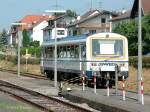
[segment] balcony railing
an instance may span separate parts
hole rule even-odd
[[[92,23],[89,24],[85,23],[87,24],[83,24],[79,25],[79,27],[84,28],[97,28],[104,29],[102,28],[106,29],[104,28],[110,28],[110,23],[106,23],[96,24],[90,24]]]

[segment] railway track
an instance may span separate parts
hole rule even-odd
[[[4,92],[13,96],[18,99],[26,102],[33,105],[34,106],[42,110],[42,111],[49,112],[93,112],[93,110],[90,110],[79,106],[72,103],[70,103],[66,101],[61,100],[57,98],[46,96],[36,92],[29,90],[26,89],[18,86],[16,85],[11,84],[7,82],[0,80],[0,91]]]
[[[21,72],[20,71],[21,76],[24,76],[34,78],[40,79],[49,80],[49,79],[42,75],[40,75],[29,73],[25,72],[27,73]],[[7,72],[15,74],[17,74],[17,71],[13,70],[6,69],[4,68],[0,68],[0,71]]]

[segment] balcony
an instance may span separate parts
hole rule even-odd
[[[82,24],[77,27],[84,28],[94,28],[103,29],[110,28],[110,23],[106,23],[96,24],[90,24],[92,23],[89,24],[85,23],[87,24]]]

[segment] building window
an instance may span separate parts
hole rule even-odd
[[[63,30],[57,30],[57,35],[64,35],[65,33],[65,31]]]
[[[77,30],[74,30],[73,32],[73,36],[76,36],[77,34]]]
[[[48,30],[48,35],[51,36],[52,32],[52,30]]]
[[[70,29],[68,35],[71,36],[71,32]]]
[[[101,18],[101,23],[106,23],[106,18]]]

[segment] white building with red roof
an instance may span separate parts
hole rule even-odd
[[[51,16],[39,15],[26,15],[26,16],[22,18],[19,22],[21,23],[25,23],[25,25],[19,26],[12,26],[11,29],[11,44],[14,44],[18,42],[18,39],[17,34],[18,30],[27,30],[28,32],[29,38],[30,36],[30,41],[38,41],[40,42],[40,46],[43,41],[43,28],[44,28],[48,26],[48,20],[53,19],[51,18],[55,18]]]

